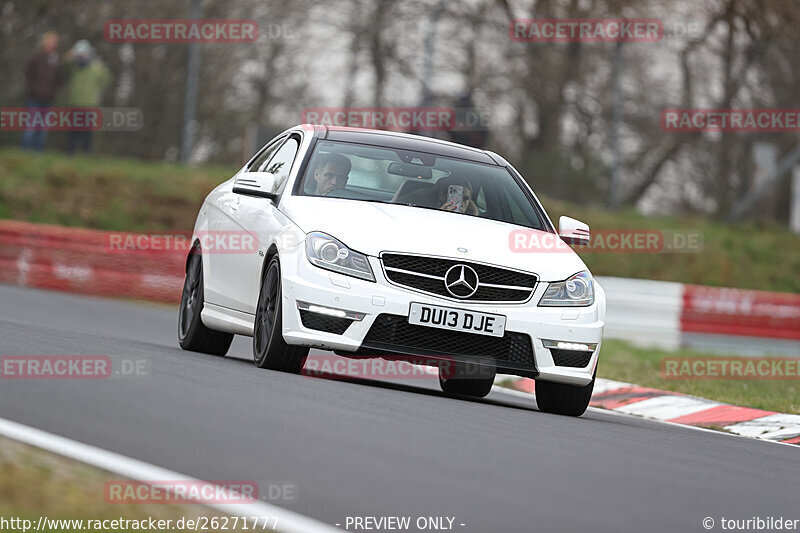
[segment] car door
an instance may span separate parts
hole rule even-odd
[[[281,135],[268,143],[234,177],[216,191],[212,207],[208,212],[208,227],[205,235],[200,235],[202,246],[204,238],[209,246],[203,246],[205,298],[207,302],[230,308],[237,308],[237,298],[233,297],[231,284],[235,278],[234,272],[241,268],[242,259],[241,254],[247,250],[226,250],[223,246],[242,236],[240,225],[234,221],[239,217],[242,195],[231,192],[236,180],[250,172],[254,172],[264,167],[286,140],[287,135]]]
[[[232,299],[230,306],[234,309],[251,314],[255,314],[263,262],[267,249],[276,236],[286,225],[288,221],[272,200],[240,194],[232,193],[237,197],[233,199],[229,226],[221,229],[246,238],[250,237],[255,244],[252,250],[247,248],[239,253],[231,253],[225,262],[228,274],[226,284],[230,291],[228,297]],[[301,140],[299,134],[292,134],[286,138],[274,154],[259,165],[252,165],[249,171],[258,172],[269,172],[275,176],[275,188],[272,192],[280,194],[288,181],[290,172],[296,160]]]

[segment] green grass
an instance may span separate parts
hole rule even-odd
[[[213,167],[194,168],[168,164],[98,156],[68,156],[55,152],[35,154],[14,149],[0,150],[0,216],[26,221],[113,230],[152,231],[178,230],[191,231],[197,211],[206,195],[217,185],[233,175],[235,168]]]
[[[232,176],[237,169],[224,167],[192,167],[99,156],[68,156],[54,151],[39,155],[14,149],[2,149],[0,156],[0,217],[37,222],[122,231],[190,231],[204,197],[217,185]],[[698,284],[791,292],[800,292],[800,237],[777,225],[760,222],[731,225],[692,216],[647,218],[631,210],[612,212],[598,208],[575,205],[544,198],[543,202],[553,220],[564,214],[585,221],[594,230],[624,230],[647,229],[670,230],[696,230],[702,232],[704,249],[701,253],[579,253],[595,275],[602,275],[675,281]]]
[[[665,390],[692,395],[724,403],[786,413],[800,414],[800,379],[792,380],[739,380],[667,379],[661,376],[661,362],[663,358],[686,357],[720,357],[719,354],[708,354],[690,350],[679,350],[675,352],[669,352],[657,349],[636,347],[626,342],[615,340],[607,340],[603,342],[598,369],[599,377]]]
[[[195,519],[200,516],[211,517],[226,516],[201,505],[191,504],[182,505],[153,503],[124,504],[106,502],[104,490],[105,484],[110,481],[124,481],[120,477],[91,466],[20,443],[0,436],[0,517],[32,520],[34,529],[41,515],[51,519],[82,519],[100,520],[121,518],[135,520],[140,520],[152,517],[156,520],[172,520],[173,526],[179,518]],[[71,529],[59,529],[65,533]]]

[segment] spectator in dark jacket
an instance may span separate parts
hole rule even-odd
[[[39,108],[46,108],[51,106],[64,80],[63,72],[59,60],[57,49],[59,37],[55,32],[47,32],[42,36],[38,50],[32,54],[26,63],[24,71],[26,80],[26,86],[27,106],[30,112],[35,112]],[[31,130],[23,132],[23,148],[32,149],[39,151],[43,150],[47,134],[46,130]]]

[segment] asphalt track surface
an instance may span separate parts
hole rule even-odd
[[[273,502],[331,524],[344,524],[348,516],[411,516],[454,516],[454,532],[701,531],[704,517],[721,518],[779,517],[800,519],[800,451],[793,447],[675,426],[593,409],[577,419],[539,413],[533,400],[498,391],[477,402],[442,395],[434,378],[394,382],[313,378],[255,369],[250,358],[250,338],[237,338],[226,358],[180,351],[176,341],[176,311],[166,307],[0,285],[0,355],[108,355],[116,372],[126,361],[143,361],[144,374],[97,380],[0,380],[0,416],[201,479],[291,483],[298,489],[296,501]]]

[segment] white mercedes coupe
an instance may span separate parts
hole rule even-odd
[[[300,373],[310,348],[334,351],[338,356],[424,359],[439,367],[439,381],[446,394],[486,397],[498,372],[536,379],[536,402],[541,411],[576,416],[585,412],[593,389],[605,317],[605,294],[576,253],[567,245],[588,242],[589,228],[576,220],[561,216],[558,232],[526,181],[509,163],[495,153],[430,138],[384,131],[302,125],[284,131],[259,151],[239,172],[208,194],[197,217],[179,313],[179,345],[184,349],[224,356],[235,334],[253,336],[253,356],[256,367]]]

